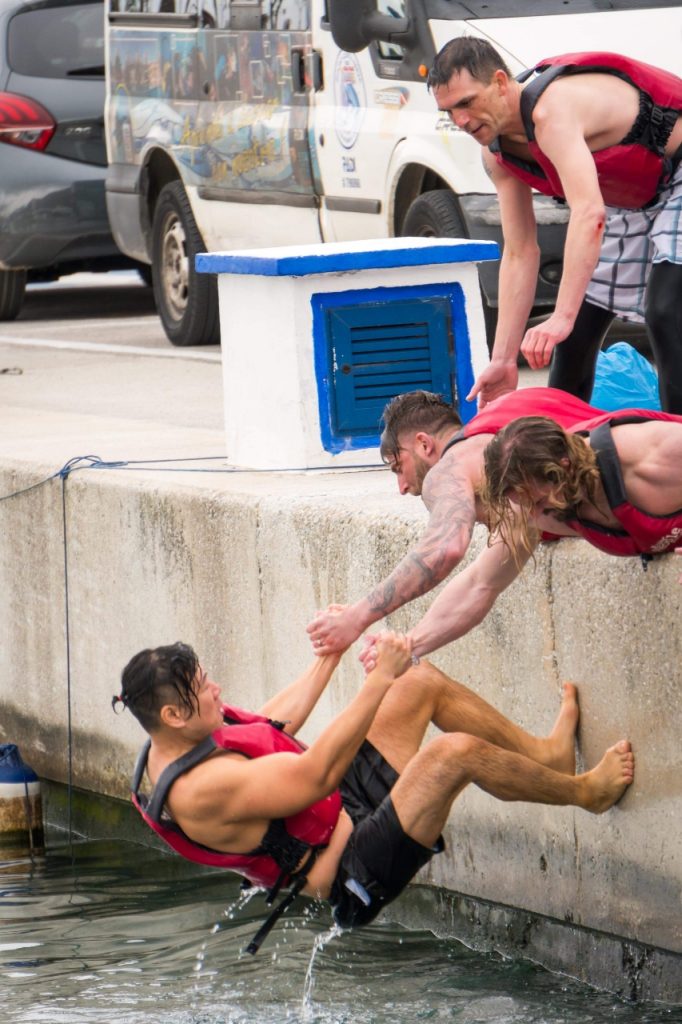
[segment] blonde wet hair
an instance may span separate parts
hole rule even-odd
[[[487,446],[484,452],[485,475],[480,491],[480,496],[492,539],[497,534],[508,548],[517,565],[523,555],[532,552],[536,532],[531,521],[533,509],[537,499],[533,497],[533,487],[550,485],[552,489],[545,506],[553,511],[559,519],[573,518],[579,505],[586,501],[595,504],[600,478],[594,451],[579,435],[570,434],[554,421],[545,417],[530,416],[514,420],[501,430]]]

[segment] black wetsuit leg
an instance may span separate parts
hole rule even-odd
[[[647,287],[645,306],[645,317],[659,379],[659,393],[663,411],[682,415],[682,265],[668,262],[652,264]]]
[[[570,393],[589,403],[593,388],[597,358],[600,348],[615,314],[608,310],[590,303],[584,300],[577,315],[573,330],[566,339],[555,347],[551,363],[548,385]]]

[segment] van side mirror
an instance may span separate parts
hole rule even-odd
[[[349,52],[358,52],[374,41],[392,42],[404,45],[411,40],[411,24],[409,18],[398,18],[378,12],[376,0],[327,0],[327,7],[331,32],[335,42],[340,49]]]

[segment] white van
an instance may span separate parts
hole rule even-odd
[[[423,80],[436,52],[451,37],[464,33],[489,39],[502,53],[514,73],[560,51],[615,50],[682,74],[682,9],[676,0],[611,0],[494,0],[460,3],[455,0],[108,0],[106,129],[108,150],[107,204],[113,235],[124,253],[151,266],[157,308],[169,339],[178,346],[219,341],[215,280],[194,272],[195,253],[248,247],[406,235],[439,235],[500,240],[499,211],[490,183],[482,169],[480,146],[439,114]],[[536,205],[542,260],[536,300],[538,311],[553,304],[568,210],[550,199],[537,196]],[[488,325],[493,330],[497,300],[497,264],[481,267],[480,279]]]

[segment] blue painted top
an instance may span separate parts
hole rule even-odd
[[[198,254],[194,259],[197,272],[206,273],[272,276],[302,276],[334,272],[485,261],[498,259],[500,255],[498,245],[494,241],[459,239],[402,237],[394,238],[280,247]]]

